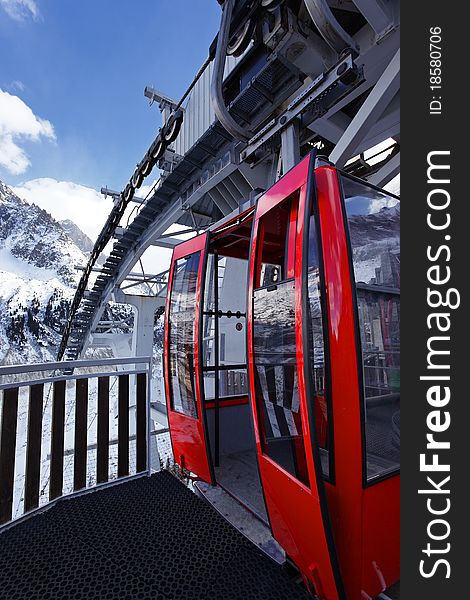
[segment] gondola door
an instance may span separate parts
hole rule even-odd
[[[174,459],[180,466],[209,482],[214,481],[208,449],[206,421],[202,400],[202,379],[199,361],[200,327],[202,304],[201,288],[204,277],[208,238],[207,233],[193,238],[175,247],[173,254],[170,272],[165,321],[165,366],[165,385],[169,423]]]
[[[320,398],[314,410],[312,400],[307,401],[306,367],[303,352],[305,337],[310,334],[304,331],[302,314],[305,310],[317,312],[316,352],[318,356],[316,376],[320,382],[324,379],[325,366],[320,357],[322,328],[320,303],[305,308],[305,295],[302,291],[305,278],[302,257],[309,240],[304,240],[305,213],[314,189],[314,156],[312,153],[290,171],[260,198],[256,209],[249,266],[250,272],[248,295],[248,358],[251,401],[253,412],[259,466],[269,519],[274,536],[301,571],[307,583],[321,599],[333,600],[345,598],[330,523],[322,473],[322,457],[319,450],[325,436],[320,418],[324,407]],[[318,279],[318,269],[310,276]]]

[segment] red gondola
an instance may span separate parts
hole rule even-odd
[[[207,482],[219,484],[270,524],[274,537],[298,567],[308,587],[321,598],[359,600],[373,597],[399,579],[399,444],[400,440],[399,369],[399,272],[400,262],[398,198],[317,161],[312,153],[260,197],[256,206],[175,248],[171,267],[165,329],[165,376],[169,423],[175,462]]]

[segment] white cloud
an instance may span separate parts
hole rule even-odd
[[[12,95],[0,89],[0,165],[7,169],[10,173],[17,175],[25,172],[30,164],[29,158],[19,143],[26,140],[38,141],[42,138],[56,140],[53,126],[49,121],[36,116],[31,109],[18,96]]]
[[[40,13],[36,3],[34,0],[0,0],[0,5],[11,18],[17,21],[23,21],[28,18],[32,18],[39,21]]]
[[[10,91],[15,92],[24,92],[25,90],[25,86],[23,82],[19,80],[15,80],[5,87]]]
[[[84,231],[94,242],[99,234],[112,207],[112,201],[109,197],[105,199],[99,192],[91,188],[71,182],[59,181],[52,178],[40,178],[25,182],[17,186],[11,186],[14,192],[20,197],[39,206],[48,212],[58,221],[70,219]]]

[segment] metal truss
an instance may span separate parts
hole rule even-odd
[[[136,267],[147,248],[152,246],[172,248],[180,241],[179,235],[200,232],[248,205],[281,174],[297,163],[313,145],[342,167],[354,156],[389,138],[399,139],[399,17],[398,0],[305,0],[299,3],[286,0],[271,2],[256,0],[245,11],[245,0],[226,0],[223,4],[220,36],[212,45],[207,59],[179,102],[152,88],[146,88],[145,95],[158,104],[162,113],[162,127],[121,193],[103,187],[102,192],[113,198],[113,207],[82,275],[65,329],[58,358],[77,359],[91,342],[93,333],[101,329],[100,321],[108,300],[140,303],[140,315],[164,308],[167,273],[140,273]],[[384,185],[399,172],[400,155],[397,147],[388,158],[372,168],[364,159],[357,166],[361,175],[377,185]],[[138,189],[156,166],[160,169],[160,179],[146,199],[138,196]],[[123,217],[132,202],[132,220],[125,224]],[[114,244],[108,257],[102,254],[110,240]],[[137,316],[133,331],[141,330],[144,324]],[[177,232],[169,233],[167,228],[177,223],[181,226]],[[90,275],[97,272],[96,281],[90,285]]]

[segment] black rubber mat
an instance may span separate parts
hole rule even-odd
[[[302,588],[290,581],[282,569],[268,559],[211,508],[171,475],[164,471],[149,477],[145,477],[71,499],[64,499],[54,507],[25,521],[0,534],[0,598],[5,600],[106,599],[208,599],[278,600],[311,598]]]

